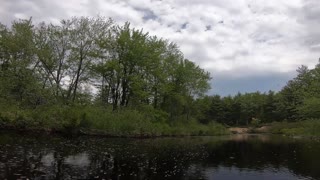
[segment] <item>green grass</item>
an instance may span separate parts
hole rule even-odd
[[[99,134],[113,136],[139,137],[160,136],[182,136],[205,135],[217,135],[228,134],[228,130],[223,125],[216,123],[211,123],[207,125],[201,124],[193,119],[186,120],[186,118],[182,116],[173,121],[174,120],[169,121],[168,114],[148,107],[143,107],[139,110],[126,108],[115,111],[112,111],[110,107],[94,106],[71,106],[73,107],[56,105],[57,106],[45,106],[34,109],[20,109],[15,106],[9,107],[0,110],[0,126],[8,127],[8,126],[20,129],[43,129],[52,130],[52,129],[69,133],[81,131],[88,134]]]
[[[307,120],[295,122],[276,122],[271,124],[271,133],[279,134],[283,134],[292,136],[301,135],[301,136],[320,137],[320,119],[309,119]]]
[[[171,124],[170,123],[170,127],[168,130],[168,135],[185,135],[189,136],[204,135],[220,135],[229,134],[229,131],[222,125],[217,123],[213,123],[213,122],[206,125],[198,123],[196,120],[192,119],[191,120],[185,121],[178,121]]]

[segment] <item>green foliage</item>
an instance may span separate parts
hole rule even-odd
[[[93,106],[57,106],[44,106],[31,110],[21,110],[13,108],[11,110],[7,109],[3,112],[0,112],[0,125],[10,125],[20,129],[22,128],[41,129],[53,129],[60,131],[71,133],[81,130],[85,132],[92,133],[103,134],[113,136],[163,136],[192,135],[217,135],[228,134],[227,129],[222,125],[215,123],[210,123],[207,125],[200,124],[195,119],[187,120],[181,116],[180,119],[168,124],[167,114],[162,111],[154,111],[150,112],[146,111],[141,111],[130,109],[124,109],[116,111],[113,111],[111,107]]]
[[[251,125],[256,126],[256,127],[260,125],[261,121],[260,119],[256,118],[252,118]]]
[[[90,127],[93,129],[102,130],[106,133],[112,135],[152,135],[156,132],[149,118],[147,120],[143,114],[135,110],[120,110],[117,112],[112,111],[112,109],[104,109],[101,107],[89,107],[84,110],[86,113],[86,117],[91,123]]]
[[[320,120],[318,119],[309,119],[307,120],[295,122],[276,122],[271,124],[271,132],[274,133],[283,134],[293,136],[299,135],[302,136],[309,136],[311,137],[316,136],[320,136],[320,130],[319,132],[320,126]]]
[[[309,97],[311,98],[304,99],[304,100],[301,105],[297,107],[298,115],[299,113],[301,117],[306,118],[319,118],[320,116],[320,98],[314,97]]]
[[[2,125],[8,125],[20,128],[48,128],[71,132],[83,129],[97,129],[112,135],[172,135],[170,123],[183,116],[186,123],[195,116],[193,112],[197,107],[194,100],[200,97],[210,88],[208,82],[210,78],[209,74],[191,61],[184,58],[177,45],[168,41],[152,36],[138,29],[131,28],[130,23],[126,23],[122,26],[117,25],[110,19],[100,18],[75,17],[67,20],[63,20],[57,25],[42,23],[34,25],[31,19],[14,21],[10,28],[0,24],[0,108],[0,120]],[[98,94],[91,93],[94,86],[99,90]],[[194,127],[199,126],[193,122]]]
[[[207,97],[206,99],[210,99],[209,106],[211,108],[205,110],[200,120],[205,123],[212,121],[216,121],[223,124],[232,125],[249,125],[250,123],[256,125],[262,123],[268,123],[276,121],[286,121],[293,122],[313,118],[320,118],[320,63],[313,69],[309,69],[305,66],[302,66],[297,70],[298,74],[294,79],[289,81],[285,87],[281,91],[277,93],[270,91],[267,93],[260,93],[260,92],[240,94],[240,93],[233,97],[229,96],[225,97],[215,96]],[[259,119],[259,123],[253,120],[255,119]],[[206,101],[208,104],[208,100],[204,100]]]
[[[190,136],[199,135],[222,135],[229,134],[229,132],[225,127],[220,124],[212,122],[208,124],[204,125],[205,124],[200,124],[194,119],[192,119],[187,122],[186,122],[182,120],[178,120],[171,124],[171,128],[169,130],[169,135],[186,135]]]
[[[267,93],[260,93],[260,92],[240,94],[240,93],[234,96],[221,97],[217,95],[198,100],[197,101],[199,107],[202,107],[203,112],[200,121],[204,123],[208,123],[214,121],[224,124],[231,125],[249,125],[253,119],[259,119],[261,123],[266,123],[274,121],[281,120],[281,112],[278,106],[279,102],[278,95],[271,91]],[[203,103],[207,104],[204,107]]]
[[[319,84],[320,76],[320,63],[315,68],[310,70],[306,66],[302,66],[297,70],[298,74],[293,80],[290,80],[280,93],[281,101],[281,108],[287,120],[294,121],[299,119],[314,118],[319,118],[318,107],[320,95],[320,88]]]

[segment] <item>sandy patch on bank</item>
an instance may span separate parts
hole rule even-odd
[[[245,134],[249,132],[249,128],[243,128],[235,127],[231,127],[233,128],[229,128],[229,131],[234,134]]]
[[[234,134],[240,134],[255,133],[267,133],[269,132],[271,127],[269,126],[261,126],[263,127],[255,128],[251,127],[247,128],[234,127],[230,128],[229,129],[230,132]]]

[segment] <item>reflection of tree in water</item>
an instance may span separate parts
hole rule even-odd
[[[240,169],[249,169],[253,170],[260,171],[267,168],[271,168],[277,171],[281,170],[283,168],[287,168],[293,171],[296,175],[310,176],[315,178],[319,178],[320,174],[318,170],[316,170],[319,165],[320,161],[320,157],[317,153],[305,152],[311,149],[318,151],[320,150],[320,145],[314,142],[291,142],[267,142],[269,143],[258,141],[228,141],[224,143],[223,148],[217,148],[210,151],[208,159],[204,161],[209,168],[211,166],[216,167],[220,166],[227,167],[236,167]],[[310,143],[313,144],[312,149]]]
[[[313,141],[275,140],[266,140],[262,141],[254,138],[248,138],[232,140],[218,140],[198,138],[164,139],[135,140],[125,139],[98,139],[86,138],[70,139],[56,138],[48,141],[48,138],[44,139],[27,138],[19,136],[10,136],[11,141],[3,143],[0,139],[0,179],[8,178],[15,179],[19,176],[24,176],[30,178],[45,176],[49,179],[95,179],[93,178],[117,179],[207,179],[206,169],[218,169],[222,167],[229,171],[234,170],[250,169],[257,172],[269,168],[280,171],[284,168],[291,170],[296,174],[316,178],[320,178],[318,170],[320,159],[319,151],[320,147],[319,143]]]
[[[62,179],[63,177],[63,158],[60,154],[59,152],[54,152],[54,157],[53,155],[54,159],[53,167],[54,171],[52,172],[55,176],[55,179]]]
[[[21,145],[17,146],[14,144],[6,144],[5,146],[1,146],[0,157],[0,166],[2,170],[0,172],[0,179],[4,179],[6,178],[13,179],[17,179],[21,177],[29,177],[31,178],[38,177],[45,174],[42,168],[43,166],[41,160],[44,154],[46,154],[46,149],[42,149],[41,151],[38,151],[37,148],[27,142],[18,140],[13,142]]]
[[[103,152],[99,153],[91,153],[90,156],[90,164],[88,168],[88,176],[91,178],[111,178],[111,176],[114,170],[118,168],[115,167],[117,166],[115,161],[112,155],[107,152]]]

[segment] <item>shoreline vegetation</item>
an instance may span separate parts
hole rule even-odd
[[[16,20],[8,27],[0,23],[0,129],[10,129],[77,134],[100,135],[120,137],[194,136],[222,135],[237,131],[227,128],[234,127],[251,127],[250,132],[265,132],[291,135],[320,136],[320,62],[312,70],[303,65],[297,69],[297,76],[291,80],[278,92],[271,91],[267,92],[239,93],[233,96],[207,95],[210,85],[211,78],[210,73],[200,67],[191,60],[186,59],[176,44],[164,39],[153,36],[143,30],[132,28],[128,22],[121,26],[117,24],[111,19],[100,17],[93,18],[83,17],[75,17],[71,19],[63,20],[58,24],[49,24],[45,22],[34,24],[31,18],[27,20]],[[263,124],[272,127],[263,129]]]
[[[90,129],[82,127],[74,127],[70,129],[65,127],[61,128],[54,128],[22,126],[15,126],[14,124],[4,123],[0,124],[0,130],[7,131],[20,132],[34,134],[44,134],[51,135],[58,134],[56,135],[77,136],[89,136],[111,138],[149,138],[172,137],[179,137],[202,136],[219,136],[237,134],[243,135],[250,134],[260,134],[281,135],[296,138],[301,138],[320,139],[320,132],[318,131],[320,128],[320,123],[315,120],[307,120],[302,122],[290,123],[286,122],[267,124],[256,127],[251,126],[247,127],[226,127],[220,124],[212,124],[208,126],[202,126],[198,124],[194,125],[175,127],[167,127],[166,131],[161,131],[159,128],[156,132],[154,127],[152,131],[142,131],[138,132],[135,128],[134,131],[129,132],[125,132],[121,131],[112,133],[102,129]],[[192,126],[193,130],[188,130]]]
[[[114,112],[112,109],[108,110],[104,107],[95,107],[91,106],[85,107],[81,106],[75,107],[65,106],[67,107],[56,107],[48,109],[40,109],[32,111],[29,110],[12,113],[14,111],[5,111],[0,114],[0,128],[21,131],[25,131],[44,132],[49,134],[53,133],[75,135],[89,135],[111,137],[135,137],[140,138],[149,137],[182,136],[199,136],[203,135],[208,136],[229,134],[229,131],[223,125],[214,122],[207,124],[201,124],[195,120],[182,120],[174,122],[160,122],[156,120],[156,112],[142,113],[136,110],[131,110],[127,109]]]
[[[266,124],[262,124],[258,126],[240,127],[232,127],[228,129],[232,134],[276,134],[293,137],[314,138],[319,139],[320,137],[320,121],[316,119],[308,119],[310,120],[306,120],[295,122],[275,122]]]

